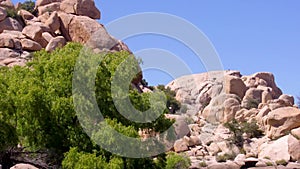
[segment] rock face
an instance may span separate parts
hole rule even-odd
[[[275,139],[281,136],[288,134],[288,132],[292,129],[299,127],[300,127],[300,110],[296,108],[290,107],[283,107],[270,112],[267,116],[264,123],[265,123],[266,131],[267,136],[273,139]]]
[[[22,27],[20,23],[16,20],[12,18],[9,17],[0,22],[0,33],[4,31],[5,30],[12,30],[21,31],[22,29]]]
[[[97,9],[93,0],[63,0],[61,4],[60,5],[60,9],[66,13],[72,14],[79,15],[87,16],[93,19],[100,19],[101,15],[99,10]]]
[[[290,155],[288,151],[288,136],[283,136],[285,137],[279,138],[279,139],[269,143],[264,143],[264,144],[260,146],[258,157],[263,159],[264,158],[270,159],[275,161],[284,160],[287,162],[290,160]]]

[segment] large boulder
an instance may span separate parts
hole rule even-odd
[[[23,39],[21,40],[22,48],[23,50],[36,51],[41,50],[42,48],[42,46],[38,43],[32,40],[28,39]]]
[[[221,94],[221,95],[214,97],[211,101],[209,105],[205,107],[201,114],[205,120],[206,119],[209,123],[223,122],[225,123],[230,121],[234,119],[236,112],[240,110],[241,109],[240,105],[239,98],[237,95],[233,94]]]
[[[296,108],[292,107],[283,107],[272,111],[267,115],[265,120],[264,123],[266,131],[265,131],[267,136],[270,138],[275,139],[284,135],[288,134],[288,132],[292,129],[300,127],[300,110]]]
[[[225,84],[224,89],[225,87],[225,92],[228,94],[235,94],[241,98],[242,99],[244,97],[245,93],[247,90],[247,88],[243,81],[242,82],[241,78],[235,76],[231,76],[227,75],[229,76],[225,76],[225,80],[224,82]]]
[[[292,160],[297,161],[299,161],[300,159],[300,138],[297,139],[297,138],[292,135],[289,135],[288,138],[288,151],[292,159]]]
[[[29,25],[25,27],[22,31],[22,33],[28,37],[29,38],[40,44],[42,47],[46,47],[47,43],[47,41],[43,38],[42,33],[44,32],[42,27],[38,25]]]
[[[16,20],[10,17],[7,17],[7,18],[0,22],[0,33],[4,32],[2,31],[5,30],[11,30],[22,31],[23,28],[20,23]]]
[[[7,48],[5,47],[10,48],[14,48],[14,39],[8,34],[0,34],[0,48]]]
[[[86,43],[91,37],[94,33],[100,29],[104,29],[104,27],[96,21],[88,17],[84,16],[74,16],[74,17],[70,23],[69,26],[69,34],[73,42]]]
[[[60,11],[60,2],[54,2],[43,6],[39,6],[38,9],[37,7],[39,15],[43,15],[45,13],[49,12]]]
[[[99,10],[96,8],[94,0],[63,0],[61,4],[60,5],[60,9],[65,12],[69,14],[73,14],[78,15],[87,16],[93,19],[100,19],[101,15]]]
[[[287,162],[290,160],[290,155],[288,151],[288,136],[283,136],[285,137],[282,137],[277,140],[269,142],[267,142],[261,145],[259,148],[258,158],[262,159],[265,158],[275,161],[283,160]]]
[[[61,24],[61,31],[67,41],[72,41],[82,43],[86,43],[92,36],[92,35],[100,29],[104,29],[104,27],[96,21],[88,17],[84,16],[76,16],[71,14],[61,13],[60,11],[59,16],[60,18],[62,23]],[[105,36],[104,39],[106,39]]]
[[[272,97],[275,99],[279,97],[282,93],[282,92],[277,86],[275,82],[275,79],[273,74],[268,72],[261,72],[257,73],[253,75],[252,76],[252,77],[260,79],[262,79],[266,82],[267,86],[272,88]]]
[[[18,11],[18,14],[22,17],[26,24],[29,24],[31,22],[37,22],[39,21],[37,17],[36,17],[31,13],[25,10],[22,9]]]
[[[6,10],[5,9],[5,8],[0,7],[0,21],[2,21],[6,18],[7,14]]]
[[[55,11],[54,11],[45,22],[45,25],[49,27],[50,28],[52,32],[54,32],[58,30],[59,30],[60,26],[60,21],[58,15],[59,14]]]

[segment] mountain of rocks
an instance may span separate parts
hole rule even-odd
[[[170,82],[167,86],[176,92],[176,99],[181,102],[183,109],[170,117],[179,119],[186,118],[189,130],[189,135],[177,140],[174,145],[173,151],[185,154],[192,160],[192,169],[201,168],[217,169],[248,168],[300,168],[300,109],[295,105],[293,96],[282,94],[282,91],[276,85],[273,73],[261,72],[246,76],[242,76],[240,72],[227,70],[228,71],[217,71],[185,76]],[[234,144],[231,139],[238,136],[238,133],[234,133],[224,126],[230,123],[240,124],[236,127],[240,129],[242,124],[254,124],[263,133],[258,137],[251,136],[246,131],[242,133],[241,145]],[[254,126],[249,126],[250,130],[254,130]]]
[[[0,0],[0,66],[7,66],[11,67],[17,65],[24,66],[27,61],[30,60],[32,52],[44,49],[49,52],[53,51],[55,48],[64,46],[69,41],[87,44],[93,49],[106,50],[110,51],[117,50],[115,51],[125,50],[129,51],[128,47],[122,42],[109,35],[102,24],[98,23],[97,19],[101,19],[101,12],[97,9],[93,0],[37,0],[33,12],[30,12],[23,9],[21,2],[15,5],[9,0]]]

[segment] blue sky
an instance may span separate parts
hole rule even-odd
[[[224,1],[216,0],[188,0],[190,1],[176,0],[169,1],[155,0],[148,1],[134,0],[123,1],[117,0],[95,0],[96,4],[103,16],[99,22],[105,25],[116,19],[128,15],[143,12],[159,12],[172,14],[183,18],[194,24],[197,27],[208,37],[216,49],[222,62],[224,69],[239,70],[244,75],[252,74],[261,71],[266,71],[274,73],[277,85],[282,89],[284,93],[291,94],[295,96],[300,95],[300,9],[300,0],[241,0],[228,0]],[[194,73],[206,72],[203,65],[192,61],[196,56],[189,49],[179,42],[169,38],[155,35],[143,35],[124,40],[133,52],[150,48],[160,48],[171,52],[185,61]],[[152,70],[144,72],[144,76],[151,85],[162,84],[166,84],[171,80],[169,76],[163,73]],[[122,26],[119,30],[122,31]]]

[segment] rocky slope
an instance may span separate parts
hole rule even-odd
[[[218,71],[185,76],[170,82],[167,86],[176,92],[176,99],[182,103],[182,107],[186,107],[177,115],[172,115],[172,118],[180,118],[185,117],[189,123],[190,135],[178,140],[174,143],[174,151],[188,155],[192,162],[191,168],[242,168],[257,167],[274,168],[274,166],[281,166],[278,168],[300,168],[300,149],[300,111],[294,103],[294,98],[288,95],[282,94],[282,92],[276,85],[273,73],[261,72],[248,76],[243,76],[237,71]],[[257,137],[253,137],[243,130],[238,130],[242,126],[238,126],[236,131],[242,131],[241,136],[240,145],[233,142],[231,138],[239,136],[237,132],[235,135],[223,125],[235,122],[240,125],[245,124],[255,124],[263,132],[261,136]]]
[[[115,51],[125,50],[129,51],[128,47],[122,42],[110,36],[106,31],[103,25],[98,23],[96,19],[100,19],[100,11],[97,9],[93,0],[37,0],[35,4],[35,9],[32,13],[23,9],[20,3],[16,4],[16,6],[9,0],[0,0],[0,66],[8,66],[10,67],[16,65],[24,66],[27,61],[31,58],[31,52],[43,49],[50,52],[54,50],[55,48],[64,46],[69,41],[78,42],[83,44],[88,43],[90,48],[101,50],[117,50]]]

